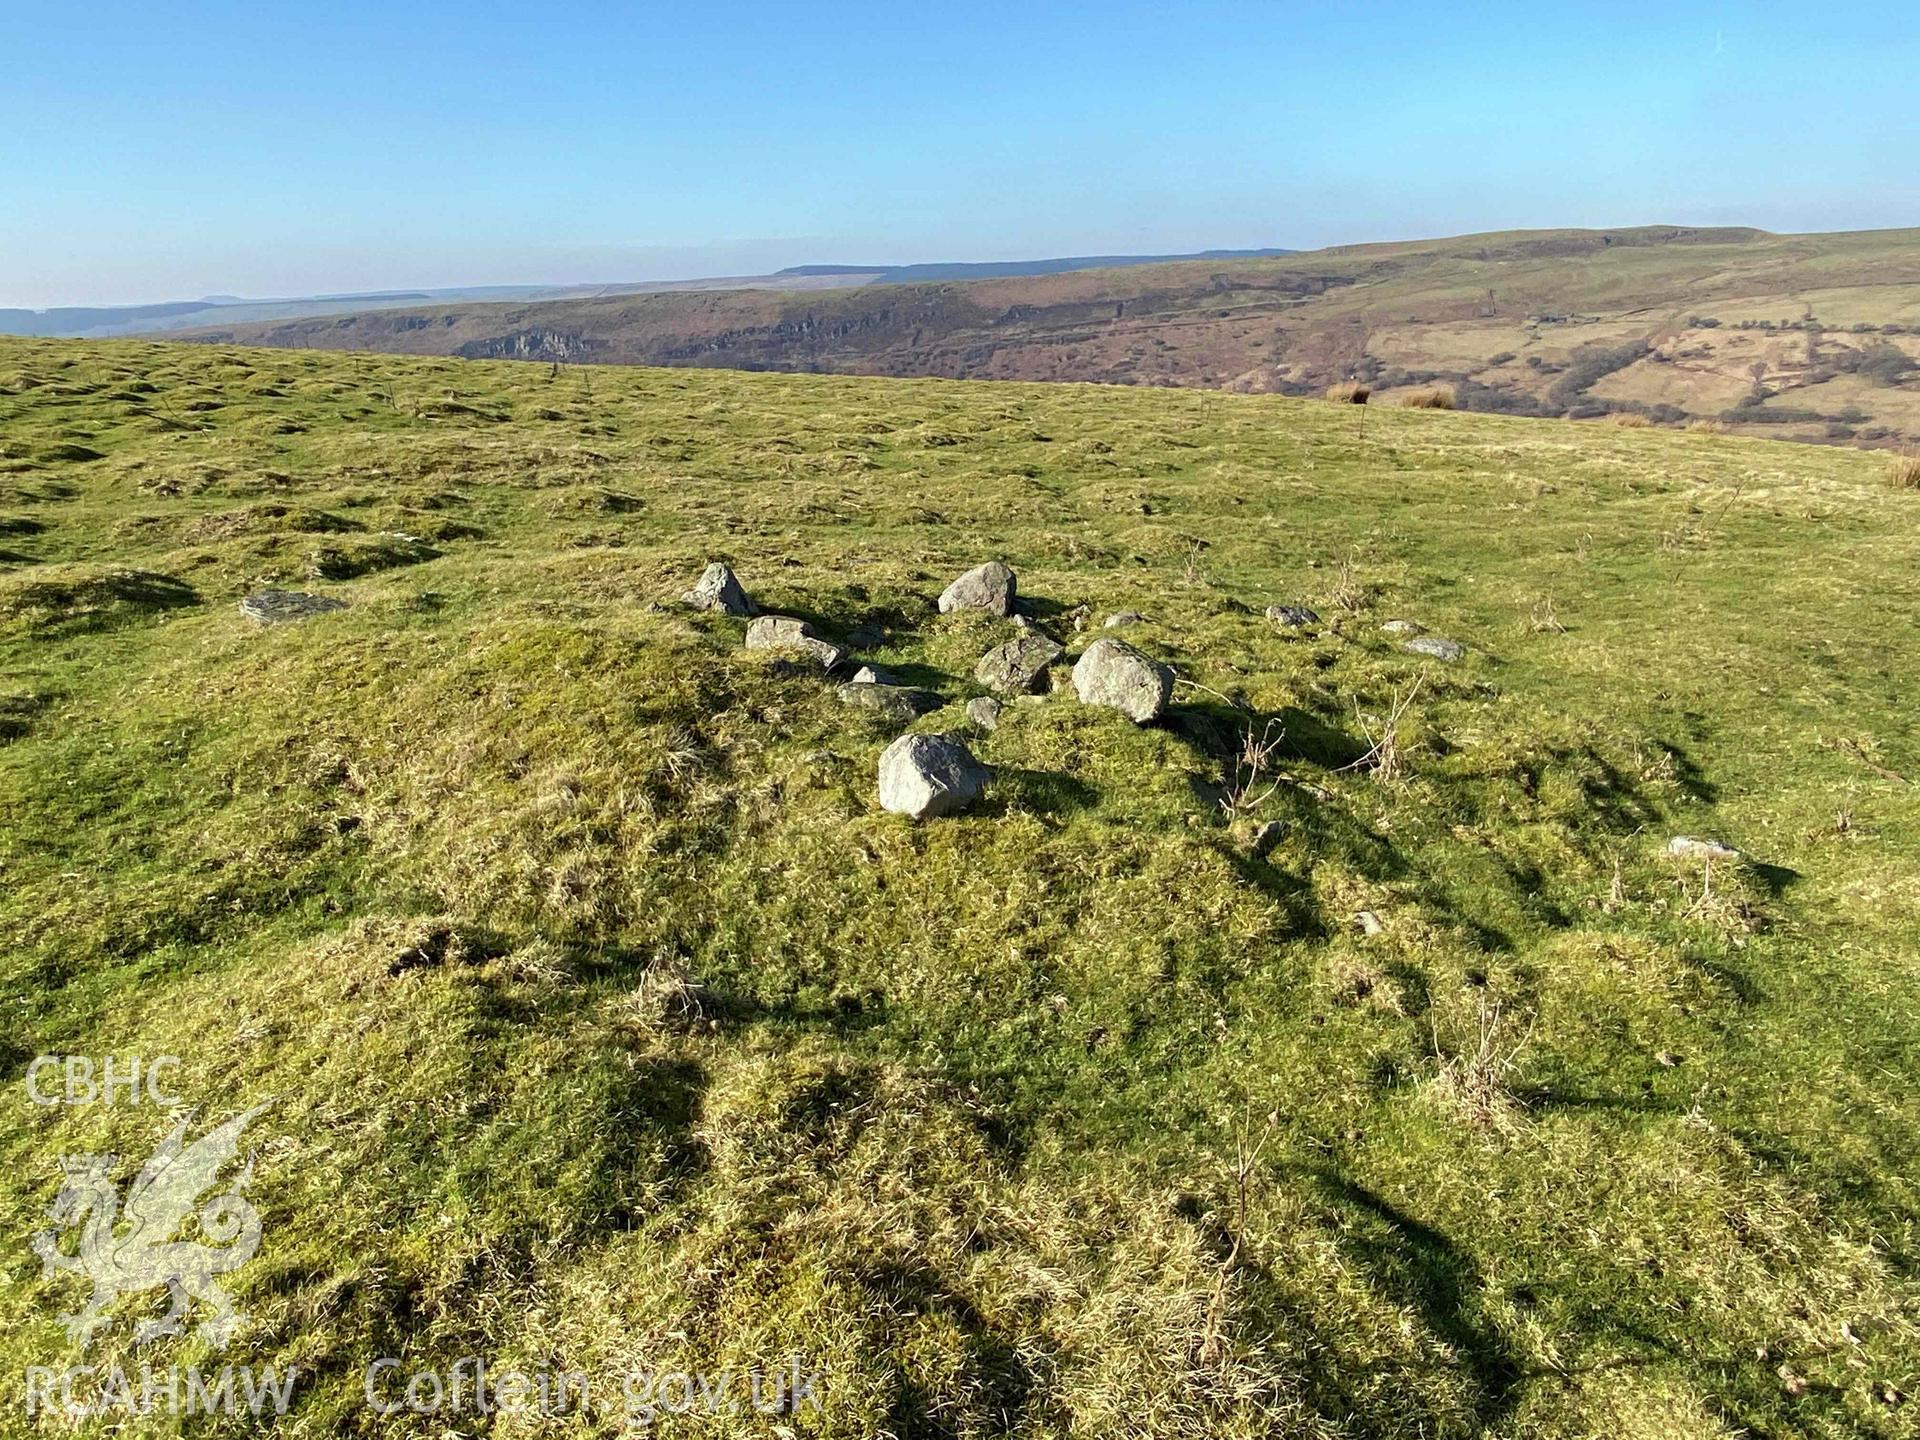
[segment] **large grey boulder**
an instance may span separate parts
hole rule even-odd
[[[1001,694],[1015,695],[1033,692],[1046,669],[1066,653],[1062,646],[1039,630],[1027,630],[1013,639],[987,652],[976,667],[975,678],[981,684]]]
[[[783,650],[799,653],[813,660],[824,670],[831,670],[845,658],[846,652],[838,646],[818,637],[809,623],[795,617],[764,615],[752,621],[747,630],[745,644],[748,650]]]
[[[1073,683],[1080,702],[1118,709],[1139,725],[1163,715],[1172,694],[1173,672],[1122,641],[1103,637],[1090,644],[1073,669]]]
[[[261,625],[280,624],[346,608],[346,602],[331,597],[303,592],[269,589],[250,595],[238,603],[243,616]]]
[[[1400,648],[1405,652],[1427,656],[1449,663],[1458,661],[1465,653],[1464,647],[1458,642],[1442,636],[1420,636],[1403,642]]]
[[[963,740],[955,735],[914,735],[900,736],[883,751],[878,767],[879,795],[882,807],[890,812],[908,815],[916,820],[958,813],[980,797],[992,773],[975,759]]]
[[[943,703],[939,695],[924,689],[857,680],[840,685],[837,694],[843,703],[868,710],[891,720],[907,723],[919,715],[937,708]]]
[[[706,566],[697,584],[683,596],[683,602],[696,608],[720,610],[731,616],[745,617],[755,615],[755,606],[729,567],[719,561]]]
[[[981,609],[1000,616],[1012,614],[1016,598],[1016,578],[1014,572],[1001,561],[991,561],[978,566],[955,579],[939,597],[938,608],[942,614],[968,609]]]

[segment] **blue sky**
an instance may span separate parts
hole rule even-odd
[[[476,284],[634,280],[759,271],[800,262],[981,259],[1383,240],[1513,227],[1684,222],[1833,230],[1920,224],[1920,13],[1909,3],[1207,3],[730,4],[250,3],[16,4],[0,19],[0,305],[38,305]]]

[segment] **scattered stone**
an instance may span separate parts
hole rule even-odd
[[[852,677],[852,683],[862,683],[884,685],[893,685],[897,683],[892,675],[883,669],[869,664],[862,664]]]
[[[1000,616],[1008,616],[1013,612],[1016,596],[1016,578],[1014,572],[1001,561],[991,561],[970,570],[953,581],[939,598],[938,609],[942,614],[968,609],[981,609]]]
[[[880,803],[886,811],[908,815],[916,820],[958,813],[980,797],[992,773],[975,759],[962,738],[956,735],[904,735],[888,746],[880,758],[878,771]]]
[[[1740,858],[1740,851],[1717,840],[1680,835],[1672,837],[1667,844],[1667,853],[1674,858],[1695,859],[1732,860]]]
[[[981,684],[1001,694],[1015,695],[1032,692],[1047,669],[1065,654],[1063,647],[1038,630],[1030,630],[986,653],[976,667],[975,678]]]
[[[1421,636],[1404,642],[1400,648],[1406,652],[1428,656],[1449,663],[1458,661],[1465,653],[1464,647],[1456,641],[1441,636]]]
[[[930,691],[856,679],[838,687],[837,695],[845,703],[870,710],[889,719],[906,722],[941,705],[942,698]]]
[[[1363,934],[1370,936],[1377,936],[1385,932],[1384,924],[1376,913],[1369,910],[1356,913],[1353,921]]]
[[[1275,820],[1256,825],[1243,821],[1235,830],[1235,839],[1253,858],[1264,859],[1276,848],[1288,832],[1285,822]]]
[[[982,696],[970,700],[964,711],[969,722],[982,730],[991,731],[997,729],[1002,707],[1001,702],[991,697]]]
[[[1381,631],[1386,634],[1416,636],[1425,634],[1425,627],[1416,622],[1403,619],[1395,619],[1385,622],[1381,627]]]
[[[1145,618],[1140,612],[1128,610],[1115,613],[1107,617],[1103,623],[1103,628],[1108,629],[1120,628],[1144,622]]]
[[[248,596],[239,602],[240,613],[257,624],[270,625],[303,619],[320,614],[347,608],[345,602],[332,597],[302,592],[279,590],[265,590]]]
[[[817,636],[808,622],[792,617],[772,615],[764,615],[752,621],[747,630],[745,643],[748,650],[773,649],[797,651],[814,660],[824,670],[831,670],[845,658],[845,650]]]
[[[1275,604],[1269,606],[1265,612],[1266,618],[1273,623],[1288,628],[1299,628],[1319,623],[1321,618],[1316,612],[1307,607],[1288,604]]]
[[[1163,714],[1171,697],[1173,672],[1120,640],[1104,638],[1092,642],[1073,668],[1073,683],[1080,702],[1118,709],[1137,724],[1148,723]]]
[[[1076,633],[1084,632],[1091,620],[1092,612],[1089,604],[1083,603],[1067,613],[1066,619],[1070,622],[1072,631]]]
[[[1655,1057],[1658,1064],[1666,1068],[1676,1067],[1684,1063],[1684,1056],[1672,1051],[1663,1050],[1656,1052]]]
[[[706,567],[696,585],[682,596],[683,602],[696,608],[720,610],[731,616],[746,617],[755,615],[755,606],[729,567],[719,562],[713,562]]]

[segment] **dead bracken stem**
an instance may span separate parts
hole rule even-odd
[[[1251,1185],[1255,1169],[1278,1124],[1278,1112],[1269,1112],[1258,1138],[1254,1138],[1244,1115],[1236,1133],[1234,1164],[1232,1174],[1234,1216],[1229,1250],[1219,1265],[1197,1357],[1201,1366],[1217,1366],[1224,1358],[1223,1331],[1229,1284],[1244,1247]]]
[[[1400,722],[1420,691],[1423,681],[1417,679],[1403,695],[1396,694],[1388,715],[1377,735],[1355,703],[1356,721],[1369,741],[1369,748],[1361,757],[1341,769],[1346,770],[1366,769],[1374,778],[1384,781],[1397,780],[1405,774],[1406,764],[1398,736]]]

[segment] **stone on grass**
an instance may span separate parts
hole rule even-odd
[[[983,793],[991,772],[978,762],[959,735],[903,735],[890,744],[880,757],[878,773],[880,803],[887,811],[907,815],[917,820],[956,813],[968,807]]]
[[[1425,627],[1416,622],[1403,619],[1394,619],[1386,622],[1380,627],[1382,632],[1387,634],[1416,636],[1424,633]]]
[[[837,694],[843,703],[872,711],[888,719],[905,722],[940,706],[942,698],[930,691],[888,684],[855,680],[838,687]]]
[[[1680,835],[1670,838],[1667,847],[1667,853],[1674,858],[1713,860],[1732,860],[1740,858],[1740,851],[1715,839]]]
[[[1321,617],[1315,611],[1303,606],[1288,604],[1275,604],[1269,606],[1265,612],[1265,617],[1273,623],[1288,628],[1299,628],[1319,623]]]
[[[258,624],[269,625],[304,619],[316,615],[346,608],[346,602],[332,597],[302,592],[269,589],[250,595],[239,602],[240,613]]]
[[[1356,912],[1353,921],[1363,934],[1370,936],[1377,936],[1384,933],[1385,927],[1379,916],[1370,910]]]
[[[1145,618],[1139,611],[1127,610],[1109,615],[1103,623],[1103,628],[1108,629],[1120,628],[1144,622]]]
[[[755,614],[755,606],[729,567],[718,561],[707,566],[695,586],[683,595],[682,602],[696,608],[719,610],[731,616],[746,617]]]
[[[997,728],[1002,708],[1001,702],[991,697],[981,696],[970,700],[965,709],[966,717],[970,723],[985,731],[992,731]]]
[[[1139,725],[1163,715],[1171,696],[1174,672],[1121,641],[1104,637],[1091,643],[1073,668],[1073,683],[1080,702],[1117,709]]]
[[[773,615],[764,615],[752,621],[747,630],[745,644],[749,650],[783,650],[801,653],[814,661],[824,670],[831,670],[845,658],[845,652],[839,647],[817,636],[808,622],[792,617]]]
[[[1034,691],[1046,669],[1065,654],[1063,647],[1038,630],[1029,630],[986,653],[976,667],[975,678],[981,684],[1001,694],[1015,695]]]
[[[1404,642],[1401,647],[1403,651],[1427,656],[1451,663],[1460,660],[1466,651],[1459,642],[1440,636],[1420,636]]]
[[[1255,858],[1264,859],[1275,849],[1288,832],[1285,822],[1273,820],[1256,825],[1249,821],[1244,821],[1235,827],[1234,836],[1237,843]]]
[[[1002,562],[992,561],[978,566],[955,579],[938,598],[938,609],[943,614],[969,609],[981,609],[1000,616],[1012,614],[1016,597],[1016,578],[1014,572]]]
[[[852,677],[852,683],[865,683],[883,685],[892,685],[896,683],[893,676],[882,668],[868,664],[862,664]]]

